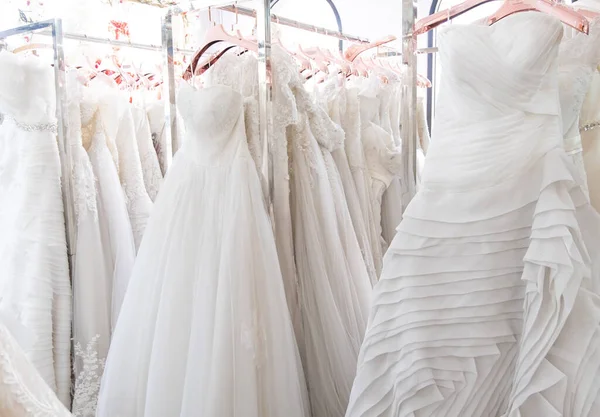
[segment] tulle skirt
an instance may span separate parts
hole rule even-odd
[[[375,289],[372,310],[347,413],[348,417],[398,417],[402,416],[439,417],[560,417],[594,417],[600,415],[600,339],[599,254],[600,218],[588,203],[567,156],[562,149],[552,149],[524,171],[492,186],[458,191],[423,187],[408,207],[385,259],[382,277]]]
[[[231,165],[199,166],[182,149],[177,155],[157,198],[138,256],[113,338],[102,383],[97,413],[97,417],[278,417],[282,416],[307,417],[309,408],[304,378],[291,321],[287,307],[272,229],[269,223],[255,166],[250,157],[238,157]]]

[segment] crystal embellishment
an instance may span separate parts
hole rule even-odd
[[[15,126],[21,130],[28,132],[32,132],[36,131],[40,132],[45,131],[50,132],[56,134],[58,130],[56,122],[37,123],[31,124],[22,122],[9,115],[0,113],[0,126],[4,121],[9,120],[13,122]]]
[[[596,122],[589,123],[585,125],[580,127],[580,132],[589,131],[597,128],[600,127],[600,121],[596,121]]]

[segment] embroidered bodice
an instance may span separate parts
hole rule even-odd
[[[246,135],[233,134],[236,129],[243,129],[243,102],[242,96],[228,86],[215,86],[197,90],[186,84],[180,87],[179,100],[182,104],[180,112],[184,121],[188,138],[184,143],[185,155],[200,165],[220,166],[230,164],[233,158],[237,156],[240,144],[231,138],[238,139]]]

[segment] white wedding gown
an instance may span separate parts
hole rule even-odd
[[[217,86],[197,91],[184,84],[179,93],[180,110],[186,124],[187,137],[175,158],[158,197],[141,246],[108,357],[98,405],[97,417],[192,417],[201,416],[238,417],[308,417],[310,412],[302,367],[287,306],[274,240],[256,168],[249,152],[244,129],[243,98],[229,87]]]
[[[371,250],[369,236],[365,222],[355,181],[353,176],[345,146],[347,133],[337,128],[335,129],[340,131],[338,135],[342,146],[337,146],[330,152],[335,162],[336,169],[339,173],[339,178],[343,187],[342,193],[339,193],[341,198],[336,197],[336,203],[340,201],[346,204],[350,215],[355,236],[350,236],[351,239],[357,240],[360,248],[361,254],[368,272],[371,282],[375,283],[378,278]],[[336,78],[332,78],[324,87],[320,97],[323,107],[327,110],[332,122],[333,122],[341,128],[343,116],[346,111],[347,102],[346,89],[337,85],[338,81]]]
[[[100,218],[99,206],[95,177],[91,160],[83,145],[81,114],[82,87],[77,79],[77,74],[75,70],[68,74],[67,85],[67,142],[71,149],[73,195],[76,224],[75,242],[73,242],[72,273],[73,303],[73,387],[72,412],[77,417],[94,417],[102,369],[109,347],[111,328],[111,295],[109,291],[112,285],[113,271],[108,269],[105,255]]]
[[[444,67],[433,139],[428,152],[421,188],[409,205],[385,259],[383,274],[375,289],[368,329],[361,351],[347,417],[484,417],[595,417],[600,415],[600,301],[599,250],[600,219],[589,203],[577,181],[575,168],[563,149],[558,88],[557,53],[563,30],[560,20],[541,13],[527,12],[510,16],[493,25],[451,25],[438,32],[439,55]]]
[[[153,143],[151,128],[146,110],[132,105],[131,110],[134,122],[135,129],[135,133],[144,182],[147,194],[152,201],[155,201],[157,195],[163,180],[163,176],[156,150]]]
[[[35,340],[25,353],[47,383],[65,404],[70,403],[71,373],[71,287],[68,264],[61,184],[61,167],[56,137],[55,99],[53,69],[35,57],[22,56],[3,51],[0,55],[2,74],[0,78],[0,112],[2,120],[0,127],[0,260],[0,294],[2,305],[13,313],[20,322],[33,333]]]
[[[96,181],[98,214],[104,254],[104,265],[110,276],[105,283],[105,291],[100,291],[95,294],[99,314],[104,308],[105,303],[110,312],[109,317],[111,328],[115,326],[130,278],[136,255],[134,237],[127,209],[126,197],[120,182],[117,168],[119,158],[115,138],[118,127],[117,108],[113,100],[115,95],[105,93],[106,87],[101,84],[106,80],[100,73],[89,88],[84,89],[81,103],[82,141],[90,159]],[[100,341],[99,351],[100,359],[106,354],[107,341]],[[100,338],[105,335],[101,331]]]

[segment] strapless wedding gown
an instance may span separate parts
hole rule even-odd
[[[61,166],[56,138],[57,130],[53,70],[36,57],[17,55],[2,50],[0,54],[0,116],[0,216],[0,290],[1,304],[13,313],[20,322],[34,334],[35,340],[26,350],[27,357],[47,383],[65,404],[70,403],[71,375],[71,287],[68,264],[61,184]]]
[[[600,349],[599,245],[600,221],[577,181],[575,168],[563,149],[558,92],[557,52],[563,31],[560,21],[540,12],[514,14],[493,25],[451,25],[438,32],[439,56],[444,68],[434,132],[422,178],[422,186],[406,210],[396,236],[387,252],[381,279],[375,288],[368,329],[361,351],[347,417],[550,417],[594,417],[600,415],[599,389]]]
[[[135,265],[108,356],[98,402],[97,417],[185,417],[208,416],[231,417],[309,417],[309,407],[303,372],[285,296],[272,229],[270,225],[257,172],[246,142],[242,96],[228,87],[216,86],[198,91],[182,85],[179,95],[180,107],[186,126],[187,137],[175,158],[157,198]]]

